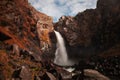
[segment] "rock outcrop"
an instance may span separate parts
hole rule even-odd
[[[49,37],[49,32],[51,32],[53,28],[52,22],[52,18],[44,14],[37,11],[30,5],[29,5],[27,0],[15,1],[17,0],[5,0],[7,1],[2,0],[0,4],[0,33],[1,37],[0,41],[4,42],[9,45],[13,46],[15,45],[21,49],[30,53],[37,54],[41,54],[41,52],[46,50],[50,48],[51,47],[51,43]]]
[[[79,13],[74,17],[66,16],[62,16],[56,24],[54,25],[55,29],[59,31],[63,36],[66,40],[66,44],[68,47],[68,53],[69,55],[76,54],[78,57],[79,58],[78,54],[86,55],[93,54],[101,53],[107,50],[108,50],[107,52],[112,48],[117,45],[120,45],[120,35],[119,37],[120,31],[120,22],[119,24],[120,18],[120,1],[118,0],[98,0],[97,4],[97,8],[95,9],[88,9],[81,13]],[[117,52],[119,53],[115,55],[119,55],[120,53],[120,51]],[[118,46],[117,49],[117,50],[120,49]],[[114,52],[110,53],[113,54],[114,54]],[[114,49],[116,49],[115,47]]]
[[[43,53],[48,52],[50,51],[51,47],[51,42],[49,36],[49,31],[50,33],[53,29],[53,22],[51,17],[39,12],[32,7],[28,2],[28,0],[1,0],[0,3],[0,57],[0,80],[17,79],[17,80],[21,78],[23,80],[31,80],[29,79],[33,80],[34,77],[37,76],[35,68],[36,69],[40,69],[42,64],[41,62]],[[21,66],[27,65],[28,68],[24,67]],[[28,70],[29,69],[31,70]]]

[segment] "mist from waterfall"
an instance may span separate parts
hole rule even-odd
[[[57,46],[56,44],[57,48],[55,54],[55,56],[54,63],[61,66],[65,66],[72,65],[72,62],[68,60],[68,57],[65,45],[64,40],[60,33],[56,31],[54,31],[57,39]]]

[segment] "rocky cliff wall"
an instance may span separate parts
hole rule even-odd
[[[52,22],[52,18],[44,14],[37,11],[29,4],[27,0],[22,0],[18,1],[14,0],[1,0],[0,5],[0,34],[3,34],[10,38],[9,39],[5,39],[1,40],[0,41],[6,42],[4,43],[11,45],[15,44],[19,46],[18,47],[25,50],[29,52],[36,53],[36,50],[38,54],[41,53],[42,49],[47,49],[52,45],[50,45],[51,43],[49,37],[49,32],[51,32],[53,28]],[[1,37],[3,37],[2,35]]]
[[[39,12],[32,7],[28,2],[28,0],[1,0],[0,3],[0,57],[0,80],[6,80],[10,79],[12,80],[12,78],[16,80],[17,79],[28,80],[32,80],[36,74],[37,73],[33,70],[36,69],[40,69],[42,63],[40,63],[42,59],[42,57],[41,57],[44,52],[46,52],[50,51],[51,47],[51,42],[49,36],[49,31],[50,33],[53,29],[53,25],[52,22],[53,22],[51,17]]]
[[[107,50],[112,48],[114,46],[118,44],[119,44],[120,40],[120,35],[119,37],[120,31],[120,22],[119,24],[120,18],[120,1],[118,0],[98,0],[97,4],[97,8],[95,9],[88,9],[81,13],[79,13],[74,17],[66,16],[62,16],[56,24],[54,25],[55,29],[59,31],[63,36],[66,40],[66,44],[68,47],[68,54],[74,55],[75,53],[78,56],[77,54],[88,54],[86,55],[92,54],[101,53]]]

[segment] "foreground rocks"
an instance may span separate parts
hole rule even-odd
[[[103,75],[97,71],[88,69],[87,69],[85,70],[84,71],[85,76],[87,76],[89,78],[84,80],[111,80],[109,78]]]
[[[71,72],[68,72],[64,70],[60,71],[59,71],[63,79],[64,80],[64,79],[67,80],[65,79],[72,80],[70,79],[75,80],[119,80],[120,70],[120,60],[119,62],[120,56],[105,58],[97,56],[93,56],[90,60],[85,62],[81,62],[77,65],[73,65],[75,66],[71,67],[75,69]],[[63,74],[65,75],[62,75]]]

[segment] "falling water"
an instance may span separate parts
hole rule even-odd
[[[56,49],[54,62],[55,64],[63,66],[67,66],[72,64],[68,59],[68,57],[65,45],[64,40],[60,33],[56,31],[54,31],[56,35],[57,39],[57,49]]]

